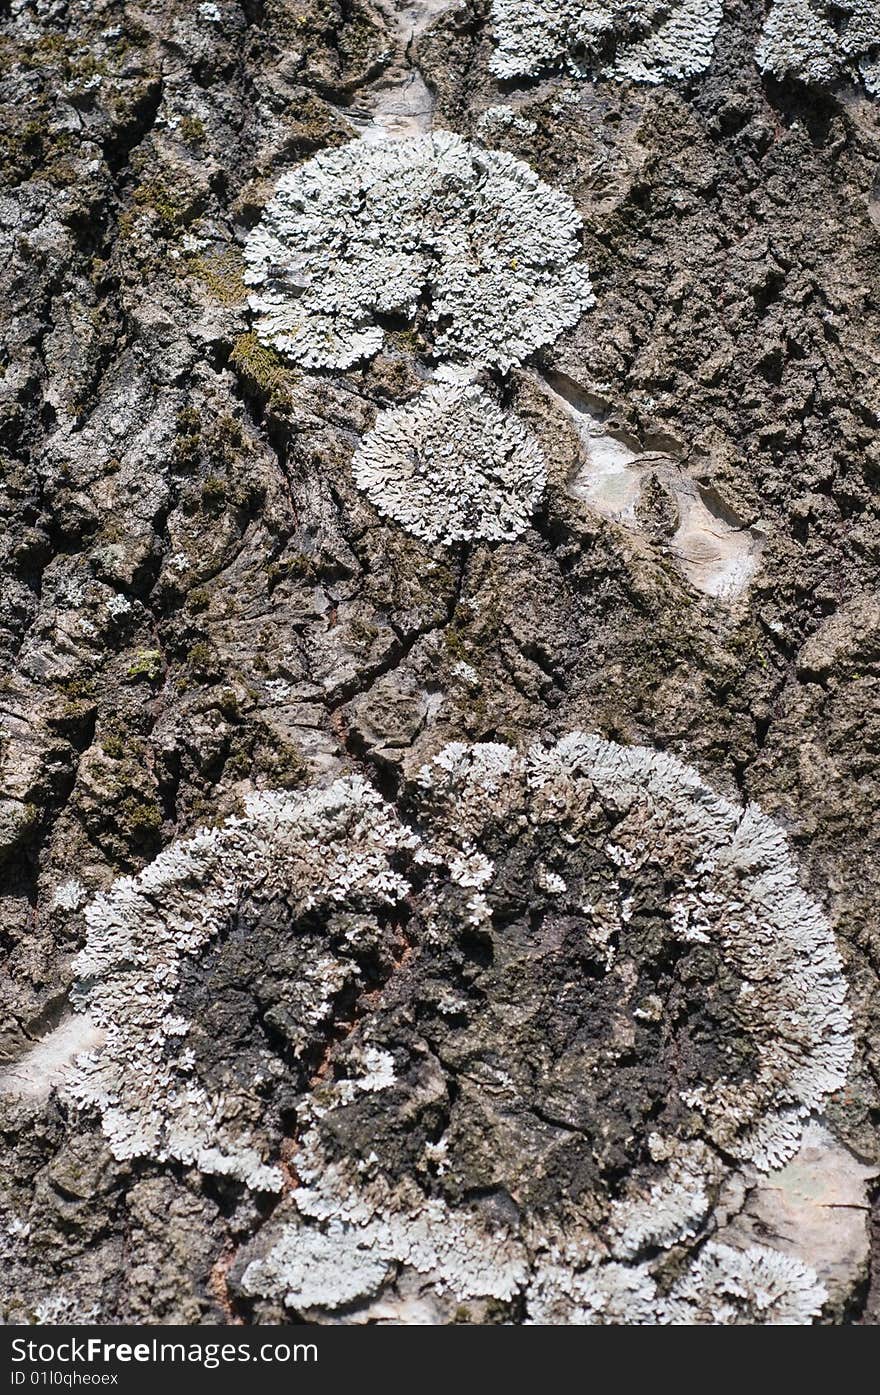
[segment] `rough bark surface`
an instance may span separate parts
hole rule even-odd
[[[482,0],[220,0],[216,3],[0,0],[0,208],[4,331],[0,375],[0,849],[3,1019],[0,1023],[0,1311],[5,1320],[221,1323],[312,1321],[880,1321],[880,1014],[880,942],[874,881],[880,789],[880,104],[858,77],[880,58],[870,43],[825,83],[762,72],[755,55],[770,4],[726,0],[708,68],[685,78],[637,83],[608,69],[621,31],[598,37],[595,61],[498,78],[493,6]],[[383,345],[345,369],[303,367],[261,336],[242,253],[284,173],[347,141],[420,138],[433,129],[517,158],[573,203],[594,302],[510,368],[473,364],[473,381],[542,461],[547,484],[520,533],[424,541],[358,489],[352,459],[378,416],[417,403],[444,358],[428,292],[407,312],[377,312]],[[765,1039],[749,1026],[724,940],[679,932],[698,837],[608,796],[589,769],[550,816],[532,786],[442,783],[450,742],[520,762],[579,731],[672,757],[733,811],[754,802],[783,833],[806,901],[833,933],[851,1017],[852,1058],[775,1172],[755,1172],[741,1147],[669,1100],[670,1092],[754,1078]],[[158,1139],[121,1157],[105,1109],[72,1088],[76,1058],[106,1041],[87,1013],[95,901],[206,829],[230,838],[244,871],[187,872],[169,892],[193,924],[216,892],[216,934],[182,953],[170,1010],[185,1020],[189,1068],[238,1136],[247,1135],[272,1184]],[[372,813],[335,812],[283,893],[255,794],[309,809],[341,780]],[[672,1235],[611,1244],[617,1206],[675,1182],[679,1163],[704,1199]],[[760,1269],[755,1245],[785,1259],[779,1302],[741,1297]],[[387,892],[349,864],[380,824]],[[149,959],[167,917],[158,885],[135,958]],[[717,1279],[734,1250],[752,1277]],[[687,1158],[670,1160],[660,1135],[685,1141]],[[141,1003],[119,991],[119,1023]],[[321,861],[338,856],[345,895]],[[266,854],[266,886],[246,870]],[[673,6],[645,5],[649,27]]]

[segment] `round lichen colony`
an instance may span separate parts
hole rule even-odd
[[[321,154],[282,177],[262,219],[246,243],[247,282],[256,289],[250,300],[259,337],[305,369],[345,369],[376,354],[383,344],[386,324],[401,320],[417,325],[430,341],[435,360],[507,370],[576,322],[593,300],[585,264],[578,260],[580,219],[569,196],[544,184],[527,165],[504,152],[481,149],[448,132],[401,140],[357,141]]]
[[[419,538],[446,543],[473,537],[493,541],[514,538],[523,532],[544,488],[546,476],[543,454],[517,417],[502,410],[485,390],[469,382],[466,377],[430,384],[413,404],[382,413],[355,453],[353,464],[355,482],[380,512],[402,525]]]
[[[880,96],[880,8],[874,0],[805,0],[774,0],[756,51],[761,69],[779,78],[789,77],[816,84],[830,83],[842,78],[861,81],[872,96]]]
[[[85,909],[87,940],[74,965],[79,976],[71,1001],[90,1020],[102,1046],[80,1058],[62,1090],[69,1102],[98,1112],[112,1151],[118,1159],[143,1157],[194,1164],[204,1173],[234,1177],[253,1189],[273,1191],[281,1187],[281,1171],[265,1157],[279,1138],[266,1123],[272,1097],[289,1074],[273,1050],[280,1035],[304,1072],[339,992],[359,974],[359,954],[376,952],[382,918],[409,888],[391,864],[414,841],[389,808],[359,776],[309,794],[261,794],[249,798],[244,815],[171,846],[137,877],[121,879]],[[275,1032],[244,1045],[224,1033],[224,984],[240,1000],[255,966],[247,960],[264,952],[273,956],[280,996],[258,1003],[259,1014]],[[286,1089],[302,1083],[297,1071]]]
[[[822,1289],[803,1265],[769,1250],[748,1266],[713,1233],[719,1189],[734,1172],[777,1168],[795,1153],[804,1121],[845,1081],[851,1045],[841,968],[830,927],[801,889],[784,837],[753,805],[743,810],[710,791],[693,771],[669,756],[576,733],[525,755],[504,744],[448,745],[411,777],[402,801],[403,821],[358,777],[306,794],[255,797],[244,816],[168,850],[137,879],[125,879],[90,905],[76,1001],[105,1035],[103,1046],[79,1061],[63,1088],[65,1097],[97,1112],[116,1156],[180,1161],[266,1191],[280,1188],[278,1119],[296,1113],[295,1190],[238,1260],[233,1279],[243,1295],[281,1300],[297,1311],[368,1307],[401,1275],[415,1275],[440,1321],[458,1300],[522,1303],[531,1321],[807,1321],[822,1307]],[[262,986],[254,1040],[223,1031],[224,994],[248,992],[247,952],[262,957],[271,945],[271,991]],[[339,1039],[334,1016],[344,995],[353,1026]],[[671,1253],[682,1276],[671,1289],[658,1272]]]
[[[450,745],[418,772],[408,804],[424,833],[417,859],[424,879],[408,929],[418,955],[335,1058],[335,1077],[302,1101],[295,1196],[238,1268],[242,1293],[279,1296],[296,1310],[371,1304],[400,1265],[421,1276],[422,1287],[461,1300],[524,1301],[529,1320],[560,1322],[783,1322],[812,1320],[825,1298],[816,1276],[795,1258],[758,1249],[750,1258],[723,1243],[708,1245],[718,1189],[735,1168],[775,1169],[796,1152],[804,1118],[845,1081],[851,1047],[841,968],[830,929],[815,904],[802,892],[783,835],[754,806],[744,810],[713,794],[690,769],[666,755],[577,733],[525,757],[506,745]],[[668,1252],[694,1260],[672,1288],[662,1288],[659,1271]]]
[[[590,0],[493,0],[492,17],[496,48],[490,65],[497,76],[507,79],[537,76],[545,72],[566,71],[577,77],[589,74],[654,84],[690,77],[709,67],[723,12],[723,0]]]

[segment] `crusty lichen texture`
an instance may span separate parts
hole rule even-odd
[[[356,451],[354,478],[378,511],[427,541],[510,540],[523,531],[545,485],[541,452],[516,417],[501,410],[488,391],[468,382],[476,372],[505,373],[576,323],[594,299],[578,238],[581,222],[570,196],[541,182],[527,165],[504,152],[482,149],[444,130],[425,136],[360,140],[318,156],[284,176],[245,250],[256,331],[262,341],[307,370],[346,369],[375,355],[383,346],[388,325],[402,320],[422,333],[438,377],[412,404],[384,413]]]
[[[249,1076],[241,1062],[228,1061],[228,1080],[222,1089],[203,1083],[189,1040],[191,1028],[177,1001],[185,965],[202,962],[219,941],[278,900],[294,927],[311,917],[355,910],[368,916],[392,905],[409,887],[390,867],[396,851],[413,841],[379,797],[360,777],[350,777],[309,795],[263,793],[249,798],[244,815],[168,848],[137,877],[121,879],[85,909],[87,940],[74,965],[78,978],[71,1000],[104,1038],[100,1048],[80,1056],[62,1091],[72,1104],[98,1111],[112,1151],[119,1159],[144,1157],[193,1164],[204,1173],[234,1177],[254,1189],[274,1191],[282,1186],[278,1165],[267,1163],[255,1135],[261,1133],[260,1087],[280,1068],[276,1058],[257,1059]],[[307,1047],[312,1030],[329,1015],[334,997],[355,968],[327,948],[304,963],[286,1008],[296,1025],[286,1029],[295,1055]],[[210,984],[210,966],[202,968]]]
[[[700,1130],[712,1145],[766,1169],[784,1164],[796,1150],[803,1119],[844,1083],[852,1049],[843,976],[833,934],[819,907],[801,889],[783,833],[752,804],[744,810],[710,791],[694,772],[672,757],[640,747],[624,747],[576,732],[550,748],[536,747],[524,758],[505,746],[449,746],[421,774],[424,801],[443,810],[436,837],[451,838],[461,857],[490,841],[500,808],[508,827],[513,817],[553,830],[557,844],[536,869],[548,914],[582,917],[586,934],[611,945],[633,921],[639,882],[662,877],[668,897],[665,913],[671,942],[711,947],[717,970],[734,976],[729,988],[739,1028],[752,1043],[752,1070],[732,1076],[720,1061],[716,1079],[708,1084],[706,1064],[679,1091],[682,1101],[701,1118]],[[588,841],[598,806],[613,823],[613,834],[602,850],[617,869],[601,915],[581,884],[583,875],[575,856],[575,878],[567,868],[577,841]],[[491,909],[482,895],[474,902],[474,914],[491,919]]]
[[[805,0],[774,0],[757,47],[757,59],[762,70],[779,78],[794,78],[810,84],[828,84],[843,78],[862,82],[871,95],[880,97],[880,8],[874,0]]]
[[[724,1243],[722,1189],[783,1165],[797,1150],[803,1125],[845,1081],[852,1048],[841,966],[831,928],[799,882],[784,836],[753,804],[743,809],[710,791],[695,772],[671,756],[577,732],[524,753],[502,743],[450,744],[410,774],[398,814],[358,776],[302,794],[255,795],[243,816],[168,849],[138,877],[124,879],[89,905],[75,1004],[105,1036],[60,1088],[67,1100],[98,1114],[115,1156],[181,1162],[267,1192],[282,1187],[265,1082],[286,1074],[295,1091],[296,1145],[287,1155],[297,1186],[235,1262],[240,1294],[325,1313],[398,1301],[403,1274],[417,1278],[436,1321],[461,1302],[522,1302],[529,1321],[658,1322],[811,1321],[825,1301],[820,1281],[793,1257],[762,1248],[748,1253]],[[266,1051],[208,1073],[195,1046],[200,1014],[211,1011],[211,954],[252,933],[267,916],[287,928],[287,1035],[295,1061],[324,1052],[318,1074],[299,1073]],[[333,1045],[333,1003],[359,982],[358,949],[374,956],[392,918],[405,921],[408,949],[363,996],[349,1033]],[[659,1277],[669,1254],[682,1274],[671,1289]],[[191,965],[209,985],[191,997]]]
[[[482,149],[451,133],[443,132],[400,140],[356,141],[319,155],[281,177],[274,196],[245,247],[246,281],[255,289],[250,301],[259,338],[305,369],[345,369],[376,354],[385,342],[385,317],[423,322],[437,360],[506,370],[574,324],[593,301],[586,266],[579,258],[580,219],[569,196],[544,184],[526,164],[503,152]]]
[[[594,0],[493,0],[491,15],[497,48],[490,65],[499,78],[515,79],[562,71],[576,76],[595,75],[652,84],[691,77],[709,67],[723,12],[722,0]]]
[[[420,538],[446,543],[472,538],[496,541],[514,538],[524,531],[547,482],[542,451],[515,415],[504,412],[484,389],[459,376],[429,385],[413,404],[383,412],[354,455],[354,480],[378,510]]]

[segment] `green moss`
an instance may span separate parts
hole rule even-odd
[[[192,217],[193,203],[190,191],[165,182],[157,177],[150,177],[138,184],[132,193],[132,201],[137,210],[148,212],[154,215],[159,231],[167,236],[175,235],[186,221]]]
[[[35,37],[17,40],[4,36],[0,44],[0,60],[5,70],[14,65],[26,70],[34,70],[43,74],[51,68],[65,82],[86,81],[95,75],[104,76],[113,72],[109,62],[95,52],[93,47],[86,42],[58,33],[44,33]]]
[[[93,678],[84,676],[63,680],[59,685],[62,692],[70,699],[75,701],[82,700],[95,699],[95,684]]]
[[[187,594],[186,601],[187,608],[194,613],[199,613],[207,609],[210,602],[210,597],[208,591],[204,588],[198,587],[193,589]]]
[[[118,731],[111,729],[101,739],[101,747],[104,753],[112,759],[119,760],[124,757],[126,748],[122,738]]]
[[[469,602],[465,601],[458,606],[452,623],[446,627],[443,633],[443,640],[450,662],[465,662],[478,673],[486,671],[488,656],[496,649],[499,636],[505,633],[507,629],[505,618],[495,599],[490,597],[481,606],[479,611],[475,611]]]
[[[216,700],[216,705],[222,716],[231,721],[239,721],[241,717],[238,695],[231,689],[223,689]]]
[[[290,404],[290,388],[296,380],[295,376],[282,359],[274,350],[262,344],[254,333],[247,333],[236,339],[230,358],[230,364],[247,385],[255,389],[273,405]]]
[[[485,1322],[489,1324],[506,1325],[510,1322],[511,1314],[511,1304],[491,1297],[485,1304]]]
[[[121,718],[110,717],[99,739],[106,761],[98,770],[101,799],[89,813],[89,826],[112,846],[116,847],[120,839],[123,846],[143,852],[152,852],[158,844],[163,822],[163,814],[149,770],[145,745]]]
[[[173,460],[176,468],[186,470],[193,468],[200,457],[202,445],[201,426],[201,416],[194,408],[188,407],[177,413],[176,420],[176,431],[173,449]]]
[[[238,449],[243,443],[243,434],[241,422],[232,415],[226,413],[220,415],[215,421],[214,436],[215,442],[222,446],[228,445]]]
[[[67,723],[78,724],[88,719],[95,712],[95,699],[69,699],[64,702],[61,712],[62,720]]]
[[[236,418],[229,414],[221,414],[214,422],[210,432],[205,441],[205,450],[212,462],[227,469],[240,463],[243,454],[250,449],[249,443],[245,441],[241,424]]]
[[[253,762],[250,753],[245,749],[240,749],[229,756],[224,765],[224,774],[227,779],[235,780],[249,778],[253,767]]]
[[[192,645],[188,655],[190,673],[199,680],[209,680],[217,676],[218,662],[216,654],[210,645],[202,640]]]
[[[290,745],[280,745],[273,748],[273,759],[270,774],[280,787],[287,788],[300,784],[306,776],[308,768],[307,764],[298,750]]]
[[[745,669],[755,666],[766,672],[770,667],[764,641],[753,623],[749,622],[729,636],[727,647],[736,660]]]
[[[82,150],[82,132],[58,128],[53,109],[52,94],[63,88],[82,87],[93,79],[112,74],[117,64],[117,53],[105,58],[100,51],[101,45],[87,38],[75,39],[64,33],[32,32],[23,35],[0,34],[0,64],[5,75],[24,74],[24,85],[31,94],[26,110],[7,104],[0,122],[0,180],[13,187],[37,175],[60,187],[70,187],[82,177],[75,158]],[[123,89],[122,101],[130,100],[129,83],[124,82],[99,86],[88,100],[98,103],[118,100],[113,87]],[[36,23],[47,22],[45,15]]]
[[[125,539],[125,529],[121,520],[117,517],[107,517],[96,535],[96,541],[105,546],[120,543]]]
[[[135,793],[123,800],[119,806],[120,821],[124,829],[137,841],[147,841],[152,843],[161,830],[163,821],[161,811],[155,803],[147,801]]]
[[[427,348],[426,340],[413,328],[407,327],[399,329],[388,331],[386,335],[386,343],[408,356],[421,356]]]
[[[355,617],[349,624],[349,632],[356,641],[368,648],[379,635],[378,626]]]
[[[189,272],[203,283],[213,298],[223,305],[228,307],[242,304],[247,296],[247,289],[243,279],[244,265],[240,253],[235,249],[231,249],[217,257],[194,256],[188,259],[187,266]]]
[[[255,768],[265,775],[274,788],[297,788],[307,776],[308,766],[297,747],[291,744],[280,741],[273,736],[271,744],[261,744],[253,755],[248,757],[247,768],[242,773],[249,773]]]
[[[199,118],[186,115],[180,121],[179,129],[182,139],[190,145],[202,145],[207,137],[204,124]]]
[[[122,243],[130,242],[134,235],[136,221],[134,213],[130,211],[125,211],[119,215],[117,223],[117,229],[119,238]]]
[[[69,131],[53,131],[47,120],[31,119],[19,125],[9,127],[0,134],[0,174],[9,185],[16,185],[28,179],[38,172],[43,172],[54,184],[68,185],[79,177],[69,158],[77,152],[76,138]]]
[[[196,796],[192,798],[189,807],[193,824],[203,828],[221,828],[230,816],[245,817],[246,807],[243,798],[224,795],[223,812],[218,812],[217,798],[213,793],[210,797]]]
[[[127,669],[127,678],[131,681],[138,681],[145,679],[150,682],[156,681],[161,675],[163,666],[162,655],[158,650],[141,650],[136,653],[134,660]]]
[[[468,651],[461,633],[455,626],[451,625],[444,631],[443,637],[445,646],[451,658],[458,661],[466,661]]]
[[[213,475],[209,475],[202,484],[201,495],[202,507],[209,512],[219,512],[225,506],[227,495],[227,486],[226,481]]]
[[[201,435],[197,433],[190,435],[178,435],[175,439],[173,451],[174,464],[179,469],[188,469],[193,467],[199,459],[201,448]]]
[[[291,577],[310,582],[316,581],[320,574],[320,570],[316,565],[313,559],[303,554],[298,554],[292,557],[277,560],[266,563],[265,567],[270,593],[283,581]]]
[[[212,472],[199,484],[196,498],[190,494],[181,501],[185,510],[191,514],[196,506],[204,513],[215,519],[223,510],[240,510],[247,516],[251,516],[265,495],[265,489],[260,482],[252,479],[219,475]]]

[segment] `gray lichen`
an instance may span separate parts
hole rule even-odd
[[[245,250],[257,332],[263,341],[308,369],[346,368],[377,353],[385,340],[384,317],[399,317],[419,325],[448,375],[411,404],[382,414],[354,457],[355,480],[379,510],[422,538],[447,542],[463,538],[510,539],[522,532],[545,483],[539,450],[515,417],[504,414],[487,393],[450,373],[455,366],[505,372],[575,323],[593,301],[586,265],[578,260],[580,219],[569,196],[540,182],[528,166],[506,153],[479,148],[448,132],[399,140],[379,136],[324,153],[284,176]]]
[[[509,1301],[522,1289],[529,1273],[523,1244],[504,1227],[492,1228],[470,1207],[450,1208],[442,1198],[427,1198],[415,1181],[390,1187],[381,1179],[353,1182],[346,1168],[326,1161],[314,1133],[309,1133],[297,1155],[297,1174],[303,1181],[293,1195],[294,1210],[281,1215],[266,1253],[251,1259],[246,1251],[240,1285],[243,1294],[280,1296],[289,1307],[334,1310],[347,1304],[371,1299],[395,1266],[403,1266],[459,1300],[476,1297]],[[351,1096],[344,1093],[332,1102],[338,1105]]]
[[[845,78],[862,82],[869,93],[880,97],[880,10],[873,0],[799,0],[774,0],[757,47],[757,60],[762,70],[780,78],[792,77],[808,83],[825,84]]]
[[[536,76],[544,72],[567,71],[576,76],[592,74],[653,84],[690,77],[710,66],[723,10],[722,0],[611,0],[607,3],[590,0],[493,0],[492,15],[497,48],[490,65],[497,76],[507,79]]]
[[[558,1262],[540,1267],[530,1291],[530,1320],[543,1323],[654,1325],[806,1325],[819,1316],[827,1295],[813,1272],[803,1263],[761,1245],[742,1250],[707,1240],[693,1262],[667,1295],[661,1293],[646,1264],[630,1267],[613,1262],[576,1272]]]
[[[601,77],[625,46],[649,37],[616,0],[593,61],[559,63],[508,91],[489,75],[492,3],[455,4],[427,31],[444,0],[125,6],[20,0],[0,8],[5,312],[0,526],[4,902],[0,1319],[180,1323],[283,1320],[281,1272],[238,1305],[233,1253],[249,1237],[247,1264],[265,1259],[279,1235],[268,1215],[296,1223],[295,1255],[317,1254],[335,1223],[171,1157],[113,1158],[98,1105],[70,1106],[70,1057],[102,1049],[105,1030],[64,1006],[70,956],[89,936],[83,905],[167,844],[237,810],[249,789],[331,780],[361,764],[421,833],[426,797],[413,772],[449,739],[522,740],[584,722],[676,752],[790,819],[805,870],[841,929],[858,1052],[846,1086],[806,1123],[797,1154],[771,1173],[720,1152],[680,1091],[756,1078],[763,1046],[737,1012],[742,983],[701,918],[686,914],[676,852],[639,864],[611,809],[532,823],[518,792],[447,872],[437,834],[391,860],[412,892],[380,910],[299,911],[242,877],[236,906],[199,951],[179,957],[170,1014],[188,1024],[189,1078],[222,1107],[222,1148],[284,1173],[313,1133],[316,1159],[352,1165],[336,1186],[376,1192],[363,1299],[295,1289],[333,1320],[517,1322],[530,1315],[654,1318],[700,1256],[707,1317],[743,1315],[711,1275],[706,1241],[746,1255],[746,1275],[725,1255],[726,1283],[770,1285],[753,1244],[812,1266],[829,1296],[821,1320],[851,1324],[880,1318],[878,1201],[864,1171],[878,1164],[877,916],[871,889],[880,787],[876,478],[870,409],[880,387],[876,263],[880,126],[863,86],[877,49],[829,65],[824,89],[760,76],[754,45],[775,0],[725,4],[713,71],[659,88]],[[352,373],[291,374],[251,330],[236,255],[282,172],[349,138],[359,118],[398,133],[429,129],[433,115],[473,141],[507,148],[577,200],[604,303],[540,358],[541,376],[567,375],[572,395],[645,458],[664,451],[729,525],[756,524],[765,535],[762,574],[728,617],[683,584],[672,538],[684,499],[650,466],[627,532],[566,493],[577,444],[525,372],[500,391],[495,370],[473,379],[538,434],[553,484],[546,512],[516,543],[431,550],[376,518],[346,464],[378,409],[415,399],[433,367],[430,285],[422,287],[414,322],[379,316],[386,350]],[[508,1285],[480,1273],[447,1286],[410,1266],[407,1230],[430,1203],[440,1216],[505,1242]],[[858,10],[811,0],[802,33],[820,16],[838,52]],[[126,1073],[121,1105],[136,1110],[139,1083]],[[466,1285],[514,1295],[455,1300]]]
[[[420,538],[446,543],[471,537],[492,540],[512,539],[524,530],[547,481],[541,450],[515,415],[504,412],[484,389],[471,383],[466,375],[444,379],[426,388],[413,404],[382,413],[355,453],[353,464],[355,482],[377,509]]]
[[[706,1240],[715,1223],[713,1198],[737,1165],[772,1170],[796,1150],[803,1123],[845,1079],[852,1046],[840,964],[830,929],[818,908],[800,889],[784,837],[754,805],[744,811],[710,791],[694,772],[670,756],[575,733],[549,748],[537,746],[525,757],[506,745],[449,745],[418,773],[416,807],[425,840],[414,856],[427,880],[418,899],[427,938],[440,947],[459,924],[492,937],[501,870],[487,854],[496,827],[516,832],[547,927],[579,919],[584,938],[606,947],[605,968],[616,974],[641,884],[675,869],[668,910],[673,935],[682,945],[713,946],[738,986],[731,1004],[734,1022],[753,1042],[755,1064],[748,1078],[721,1074],[707,1085],[678,1089],[678,1106],[668,1097],[618,1197],[593,1194],[588,1204],[497,1220],[425,1190],[416,1178],[456,1170],[454,1126],[428,1147],[413,1174],[395,1181],[383,1168],[382,1148],[361,1159],[327,1153],[337,1114],[348,1117],[375,1076],[349,1063],[347,1076],[303,1101],[301,1144],[294,1163],[300,1182],[286,1210],[242,1261],[241,1290],[251,1296],[279,1296],[295,1310],[373,1304],[391,1271],[402,1266],[450,1302],[522,1296],[530,1322],[810,1322],[826,1299],[816,1275],[795,1258],[760,1246],[744,1250]],[[595,845],[598,806],[613,817],[613,839],[604,846],[614,872],[608,885],[616,905],[594,903],[586,897],[578,845]],[[694,1255],[680,1280],[664,1295],[652,1256],[672,1251]],[[500,1070],[491,1085],[492,1109],[514,1114],[517,1090]],[[531,846],[544,849],[536,866]],[[387,1077],[382,1089],[402,1088]]]
[[[85,909],[87,940],[74,965],[79,978],[72,995],[74,1005],[103,1037],[102,1046],[79,1056],[62,1089],[68,1101],[97,1112],[115,1157],[150,1157],[193,1164],[204,1172],[233,1176],[255,1189],[277,1190],[282,1183],[278,1166],[266,1162],[252,1135],[254,1087],[231,1082],[224,1092],[203,1085],[187,1041],[190,1025],[177,1009],[175,997],[185,965],[203,955],[231,925],[245,896],[263,905],[281,897],[293,919],[323,909],[355,908],[366,914],[393,903],[409,888],[390,865],[395,851],[413,842],[378,796],[357,776],[307,795],[265,794],[250,797],[244,816],[170,847],[137,877],[121,879]],[[305,1026],[322,1022],[345,975],[329,953],[304,967],[297,1007]]]
[[[811,1269],[799,1261],[762,1246],[755,1246],[740,1250],[710,1240],[702,1249],[693,1267],[674,1287],[664,1305],[663,1321],[679,1324],[707,1323],[730,1325],[788,1325],[808,1323],[820,1313],[827,1294]]]
[[[674,935],[683,942],[717,944],[740,985],[736,1009],[739,1024],[755,1041],[757,1067],[751,1079],[697,1084],[682,1091],[683,1101],[701,1117],[704,1135],[715,1147],[765,1168],[781,1166],[796,1151],[803,1120],[845,1082],[852,1049],[844,979],[832,931],[818,906],[799,888],[796,868],[781,830],[751,803],[743,810],[709,790],[692,770],[670,756],[644,748],[623,746],[575,732],[548,749],[536,746],[526,759],[506,747],[449,745],[420,776],[429,807],[438,801],[461,852],[480,845],[493,799],[535,820],[556,823],[564,812],[576,837],[579,808],[586,814],[595,798],[618,815],[608,854],[619,866],[620,916],[625,923],[629,898],[626,889],[659,862],[687,869],[668,905]],[[567,912],[590,918],[593,909],[574,900]],[[480,900],[473,908],[479,918],[490,914]]]
[[[256,289],[250,301],[260,339],[306,369],[347,368],[376,354],[384,342],[383,316],[416,320],[421,298],[428,296],[425,328],[433,336],[433,352],[438,360],[506,370],[574,323],[593,301],[586,266],[578,260],[580,220],[569,196],[544,184],[526,164],[503,152],[482,149],[447,131],[421,137],[354,142],[321,154],[282,177],[262,219],[246,243],[247,282]]]
[[[694,771],[669,755],[576,732],[525,753],[503,744],[448,744],[414,773],[406,803],[418,835],[358,776],[301,794],[260,794],[249,799],[245,814],[169,848],[137,877],[122,879],[88,905],[73,1004],[99,1043],[75,1059],[57,1088],[68,1103],[97,1114],[115,1157],[181,1162],[259,1190],[281,1190],[277,1133],[263,1129],[258,1087],[281,1063],[268,1056],[253,1070],[226,1071],[222,1084],[204,1074],[183,1007],[187,975],[229,935],[240,936],[274,905],[295,933],[296,975],[285,992],[294,1056],[320,1039],[353,965],[307,929],[342,913],[348,939],[363,938],[367,923],[405,904],[428,981],[433,960],[464,935],[505,943],[510,870],[530,888],[530,937],[549,945],[572,933],[595,976],[591,1010],[629,1062],[642,1056],[655,1100],[622,1179],[605,1180],[601,1161],[589,1191],[532,1206],[514,1172],[503,1189],[511,1199],[498,1217],[461,1199],[461,1137],[467,1121],[454,1113],[402,1173],[392,1165],[385,1134],[446,1093],[438,1060],[432,1084],[399,1070],[383,1039],[382,997],[336,1055],[333,1075],[301,1085],[293,1170],[298,1183],[270,1225],[240,1257],[237,1281],[242,1294],[280,1298],[296,1310],[330,1311],[374,1301],[397,1271],[417,1274],[440,1301],[523,1299],[530,1321],[597,1322],[810,1321],[824,1301],[818,1280],[793,1257],[709,1243],[719,1189],[742,1169],[772,1170],[794,1156],[806,1121],[845,1080],[852,1048],[841,967],[832,932],[817,905],[801,889],[783,833],[752,804],[744,810],[712,792]],[[687,978],[688,1014],[706,1011],[743,1042],[734,1061],[694,1054],[689,1032],[660,1057],[650,1024],[664,1017],[663,1001],[638,987],[642,889],[661,886],[667,901],[659,922],[674,958],[694,956],[701,973]],[[528,1091],[538,1089],[538,1142],[564,1096],[546,1112],[558,1061],[539,1047],[528,1080],[502,1058],[480,1074],[491,1118],[527,1120]],[[562,1077],[597,1110],[578,1148],[602,1136],[602,1108],[593,1081],[613,1063],[576,1047],[576,1073]],[[680,1282],[664,1297],[655,1258],[672,1251],[692,1259]],[[382,1129],[366,1124],[365,1151],[331,1141],[379,1109]],[[477,1015],[465,1033],[481,1033],[479,1011],[462,1001],[440,1011]],[[499,830],[514,848],[496,860]]]

